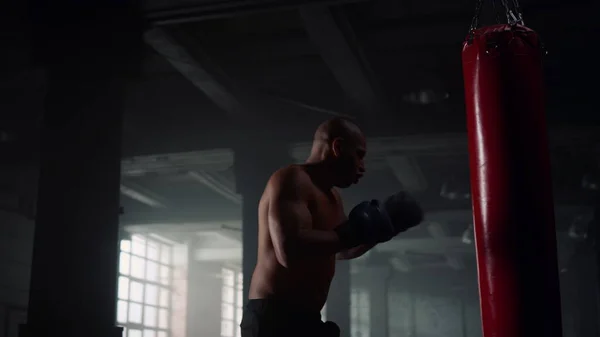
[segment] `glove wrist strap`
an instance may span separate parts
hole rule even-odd
[[[361,234],[357,231],[358,227],[353,225],[349,224],[349,220],[334,229],[339,238],[341,245],[343,249],[347,249],[355,247],[361,244]]]

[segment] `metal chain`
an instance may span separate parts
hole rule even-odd
[[[473,34],[474,30],[478,28],[479,24],[479,19],[482,11],[483,5],[483,0],[477,0],[476,3],[475,15],[473,16],[470,27],[469,26],[468,40],[471,41],[473,37]]]
[[[518,0],[511,0],[512,3],[512,8],[511,6],[508,2],[508,0],[501,0],[502,4],[504,8],[507,22],[509,25],[513,26],[517,24],[523,24],[523,21],[522,14],[518,5]]]
[[[512,0],[513,4],[513,7],[518,17],[518,23],[522,25],[525,25],[523,18],[523,13],[522,11],[518,0]]]
[[[505,14],[507,21],[508,25],[515,25],[517,24],[524,25],[523,17],[520,5],[518,0],[510,0],[511,4],[509,4],[508,0],[500,0],[501,4],[504,9]],[[469,28],[469,32],[468,39],[471,40],[473,36],[473,31],[479,27],[479,22],[483,7],[484,0],[477,0],[476,5],[475,14],[472,19],[471,24]],[[493,9],[495,15],[496,23],[501,23],[500,15],[501,11],[497,10],[496,1],[498,0],[491,0],[492,5]]]

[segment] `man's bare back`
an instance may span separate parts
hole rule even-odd
[[[249,291],[250,299],[272,298],[281,299],[306,309],[319,311],[326,301],[330,284],[334,274],[336,257],[334,252],[329,256],[317,255],[308,259],[299,260],[286,266],[282,265],[275,249],[279,234],[273,228],[273,208],[277,203],[293,200],[290,206],[295,207],[294,214],[299,219],[289,219],[305,229],[330,231],[345,220],[345,216],[341,199],[335,189],[322,190],[313,182],[304,165],[293,165],[282,169],[273,174],[266,187],[259,205],[258,256]],[[311,252],[302,252],[306,255],[311,255]]]

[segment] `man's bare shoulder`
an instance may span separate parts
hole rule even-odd
[[[273,173],[268,182],[266,189],[270,192],[277,192],[286,194],[293,193],[297,193],[302,196],[311,182],[310,178],[302,165],[290,165],[280,169]]]

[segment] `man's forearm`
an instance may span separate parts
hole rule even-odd
[[[336,259],[339,260],[348,260],[357,258],[363,255],[368,251],[373,248],[376,244],[364,244],[353,248],[341,251],[336,254]]]

